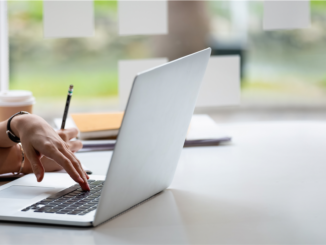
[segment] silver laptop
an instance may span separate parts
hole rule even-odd
[[[26,222],[81,226],[96,226],[160,192],[167,188],[171,183],[183,146],[188,128],[195,106],[197,97],[210,55],[212,49],[208,48],[199,52],[192,54],[138,74],[134,81],[117,141],[106,176],[90,176],[89,184],[91,188],[91,192],[83,192],[79,186],[65,173],[47,173],[41,183],[37,182],[35,176],[30,174],[0,187],[0,220]]]

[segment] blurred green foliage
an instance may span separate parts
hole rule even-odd
[[[311,6],[312,10],[326,10],[326,1],[320,0],[319,1],[313,0],[315,1],[311,1]]]
[[[43,17],[43,1],[37,0],[39,1],[31,0],[29,1],[21,1],[19,4],[21,5],[21,9],[23,9],[24,17],[31,20],[38,21],[42,21]],[[94,7],[95,13],[96,15],[100,14],[105,15],[103,14],[116,13],[117,11],[117,1],[115,0],[103,0],[99,1],[94,1]],[[8,2],[9,6],[14,3],[16,2],[17,4],[17,0],[8,0]]]
[[[115,47],[116,34],[114,29],[117,12],[117,1],[94,1],[94,14],[98,23],[96,23],[96,36],[92,38],[52,39],[44,39],[42,31],[43,27],[43,1],[26,1],[8,0],[8,10],[10,33],[10,58],[11,64],[10,85],[10,89],[17,90],[31,90],[36,97],[56,97],[62,95],[62,91],[66,91],[69,84],[74,84],[76,89],[74,97],[87,98],[92,97],[117,96],[118,90],[118,77],[116,65],[117,56]]]
[[[63,91],[66,91],[70,84],[75,85],[74,90],[74,97],[86,98],[93,97],[117,96],[118,92],[118,75],[114,72],[97,72],[81,73],[77,72],[63,74],[61,73],[57,73],[53,75],[49,74],[39,74],[41,73],[30,74],[23,73],[15,75],[10,84],[10,90],[27,90],[31,91],[35,97],[53,97],[62,96]]]

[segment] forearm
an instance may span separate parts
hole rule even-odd
[[[20,168],[20,165],[22,161],[22,156],[20,148],[20,146],[16,144],[15,145],[10,147],[4,148],[0,148],[0,174],[15,172],[18,172]]]
[[[26,128],[28,124],[29,124],[33,123],[35,115],[28,114],[30,115],[18,115],[14,117],[11,121],[10,126],[12,132],[18,137],[20,137],[19,132],[20,134],[20,130]],[[0,123],[0,148],[5,148],[14,146],[16,143],[10,140],[6,132],[7,131],[7,127],[8,119]]]
[[[4,148],[11,147],[15,145],[16,145],[16,143],[10,140],[6,132],[7,130],[7,124],[8,120],[1,122],[0,125],[0,148]]]
[[[5,148],[0,148],[0,174],[16,172],[18,172],[22,163],[22,153],[20,148],[17,144],[13,146]],[[46,172],[50,172],[57,171],[62,169],[62,167],[52,160],[46,157],[42,157],[41,161],[44,167]],[[26,174],[31,173],[33,172],[29,161],[26,157],[25,160],[24,166],[22,170],[22,173]]]
[[[74,141],[74,147],[71,148],[72,143],[68,141],[76,136],[78,132],[77,130],[64,130],[59,133],[54,130],[45,120],[35,115],[30,114],[28,115],[17,115],[11,120],[10,127],[13,134],[20,138],[24,151],[26,163],[26,167],[23,168],[22,173],[28,173],[29,171],[33,171],[37,177],[37,181],[41,182],[44,176],[44,172],[48,170],[53,171],[64,168],[67,172],[76,182],[80,184],[83,190],[90,190],[87,181],[88,177],[86,173],[82,168],[80,161],[76,157],[73,152],[78,151],[82,146],[80,141]],[[11,172],[18,172],[21,165],[21,161],[22,157],[21,153],[10,153],[19,147],[13,142],[12,142],[6,134],[7,125],[7,121],[0,122],[0,173]],[[14,164],[16,157],[19,158],[18,165]],[[46,163],[49,163],[50,169],[45,168]]]

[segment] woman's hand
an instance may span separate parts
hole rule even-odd
[[[68,141],[72,138],[76,136],[76,130],[62,130],[57,133],[45,120],[38,116],[29,114],[30,115],[21,115],[13,118],[11,124],[11,128],[14,134],[21,139],[21,141],[25,154],[36,177],[38,182],[43,180],[47,158],[55,162],[65,169],[70,176],[78,183],[80,184],[83,190],[89,190],[89,186],[87,182],[88,177],[84,170],[83,170],[79,161],[73,153],[74,152],[81,148],[81,142],[77,141]],[[43,165],[43,161],[45,161],[45,166]]]
[[[74,138],[78,135],[78,130],[75,128],[68,128],[70,129],[66,129],[57,131],[57,132],[63,141],[64,140],[68,145],[70,150],[74,153],[78,151],[82,148],[82,142],[78,140],[73,141],[69,141]],[[41,159],[41,162],[45,170],[45,172],[50,172],[59,171],[63,169],[63,167],[51,159],[47,157],[43,156]],[[25,174],[32,173],[33,173],[33,170],[31,165],[28,159],[26,159],[25,162],[24,167],[22,172]]]

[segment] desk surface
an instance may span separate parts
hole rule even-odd
[[[133,244],[173,244],[205,243],[238,244],[301,244],[326,243],[326,197],[325,193],[326,185],[326,123],[318,122],[277,122],[273,123],[259,123],[237,124],[225,126],[233,138],[233,144],[216,147],[190,148],[184,149],[171,187],[156,197],[119,216],[118,217],[95,228],[81,228],[10,223],[0,222],[0,239],[2,244]],[[103,174],[107,168],[111,152],[83,153],[78,155],[85,165],[93,169],[95,174]]]

